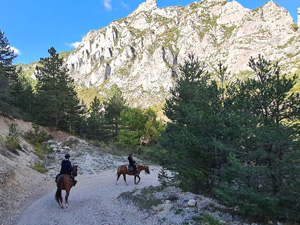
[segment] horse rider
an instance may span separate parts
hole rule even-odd
[[[56,180],[57,182],[57,178],[62,174],[65,174],[70,175],[71,180],[73,181],[74,185],[75,186],[77,182],[75,179],[75,177],[71,174],[73,170],[72,164],[71,163],[69,159],[70,159],[70,155],[68,154],[66,154],[64,159],[61,164],[61,169],[59,174],[57,174],[55,182]]]
[[[134,174],[137,175],[137,168],[136,163],[133,159],[133,155],[131,152],[128,157],[129,163],[130,166],[133,167],[134,171]]]

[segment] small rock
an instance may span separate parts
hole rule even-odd
[[[70,149],[70,147],[68,146],[64,146],[63,148],[64,150],[69,151]]]
[[[197,205],[197,201],[194,199],[190,199],[188,202],[188,206],[191,207],[195,207]]]

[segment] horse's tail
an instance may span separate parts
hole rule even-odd
[[[57,190],[55,196],[56,201],[59,203],[59,200],[62,196],[61,191],[62,193],[62,186],[64,179],[63,175],[59,180],[58,178],[57,185]]]

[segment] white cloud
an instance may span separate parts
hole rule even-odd
[[[68,46],[73,48],[77,48],[80,44],[82,42],[73,42],[75,43],[65,44]]]
[[[13,50],[15,54],[20,55],[21,53],[21,51],[14,47],[10,46],[9,46],[11,50]]]
[[[122,1],[121,2],[122,7],[128,10],[130,9],[129,5]]]
[[[105,7],[107,11],[111,11],[112,10],[111,1],[112,0],[104,0],[104,7]]]

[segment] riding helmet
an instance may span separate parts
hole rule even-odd
[[[70,156],[71,155],[67,154],[65,156],[66,160],[68,158],[70,158]]]

